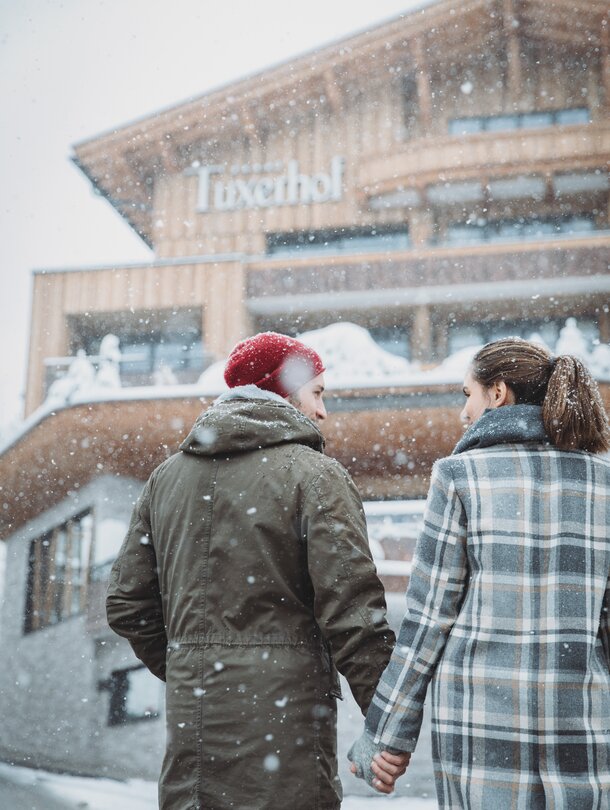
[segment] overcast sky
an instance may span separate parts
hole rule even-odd
[[[425,4],[431,0],[309,0],[305,3],[276,0],[230,0],[221,3],[208,0],[53,0],[0,0],[0,94],[4,111],[0,139],[1,214],[0,275],[0,426],[20,412],[24,382],[30,314],[31,271],[35,268],[83,266],[148,259],[153,255],[106,202],[93,194],[90,184],[68,159],[73,144],[221,85]]]

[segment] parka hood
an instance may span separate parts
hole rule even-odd
[[[235,454],[290,443],[302,444],[322,453],[324,447],[324,438],[315,424],[291,404],[277,395],[262,390],[252,385],[236,387],[218,398],[210,408],[199,416],[189,434],[180,447],[183,452],[206,456],[213,456],[224,453]]]

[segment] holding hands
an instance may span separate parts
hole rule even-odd
[[[393,792],[396,780],[405,772],[409,764],[411,754],[407,752],[392,752],[382,749],[381,745],[375,743],[372,736],[365,730],[360,738],[353,744],[348,753],[348,759],[352,762],[351,770],[358,778],[362,778],[380,793],[389,794]]]

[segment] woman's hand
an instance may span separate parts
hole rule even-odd
[[[348,757],[352,763],[350,771],[358,777],[363,779],[380,793],[388,794],[393,791],[395,782],[405,771],[409,763],[411,754],[407,752],[392,754],[386,751],[380,750],[381,746],[375,743],[372,737],[365,731],[359,739],[353,745],[348,753]]]
[[[371,767],[376,776],[374,787],[378,792],[386,794],[393,792],[396,780],[405,773],[410,761],[411,754],[407,752],[396,754],[392,754],[386,751],[374,755]]]

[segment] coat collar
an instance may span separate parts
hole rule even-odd
[[[506,443],[522,443],[527,442],[548,444],[549,440],[543,426],[541,406],[525,404],[503,406],[499,408],[486,410],[480,418],[469,428],[453,450],[453,454],[458,454],[471,449],[488,447]]]

